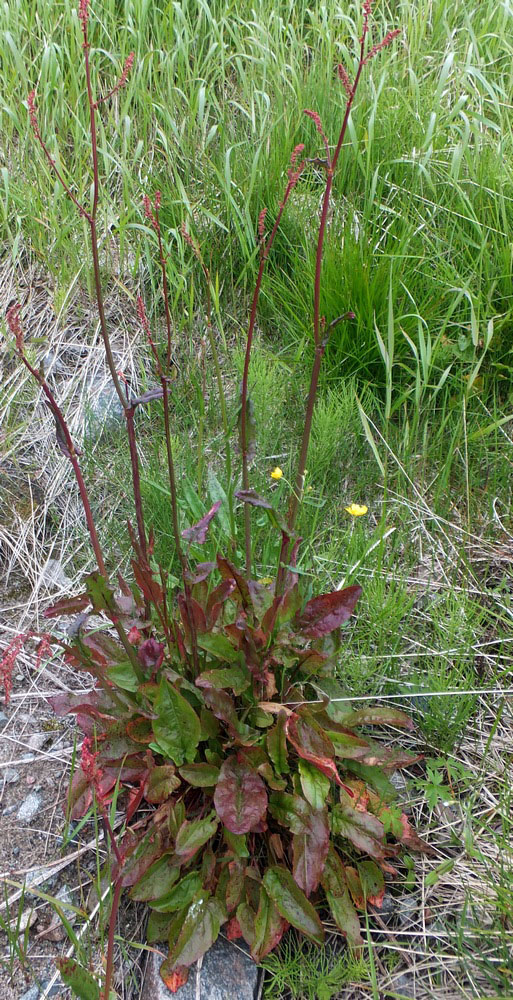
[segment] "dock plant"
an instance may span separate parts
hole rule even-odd
[[[354,706],[342,681],[344,660],[350,655],[345,628],[362,593],[359,585],[306,597],[296,564],[301,540],[296,533],[322,359],[335,326],[353,320],[352,309],[328,323],[321,313],[324,245],[336,173],[360,79],[368,62],[391,44],[400,31],[393,31],[376,43],[371,38],[372,0],[364,0],[355,72],[340,64],[333,83],[343,95],[342,122],[333,146],[317,111],[307,109],[305,124],[316,129],[321,149],[314,162],[325,183],[316,238],[313,297],[313,363],[305,406],[296,474],[284,514],[251,488],[251,470],[256,433],[251,402],[251,358],[262,280],[282,217],[302,175],[313,167],[302,142],[292,150],[284,193],[273,221],[263,207],[255,226],[260,255],[249,317],[240,399],[239,440],[240,470],[235,469],[214,328],[207,302],[207,325],[218,382],[230,476],[230,520],[234,535],[230,549],[204,561],[200,554],[222,501],[217,501],[192,527],[180,525],[179,485],[173,448],[172,400],[186,374],[172,379],[173,321],[160,219],[161,193],[144,191],[140,198],[158,250],[165,323],[165,343],[152,331],[142,295],[138,300],[136,318],[154,363],[155,387],[135,398],[116,370],[105,308],[96,220],[101,193],[96,124],[103,107],[126,82],[134,61],[130,54],[117,83],[100,98],[94,92],[88,32],[91,15],[89,0],[80,0],[79,11],[89,129],[92,186],[90,200],[81,201],[45,142],[33,90],[28,97],[29,120],[41,152],[88,227],[99,323],[107,363],[124,415],[129,446],[135,522],[127,524],[132,550],[130,572],[115,574],[105,558],[77,448],[54,392],[25,342],[20,307],[12,306],[7,318],[19,357],[39,385],[56,424],[56,444],[74,469],[96,565],[77,594],[58,601],[46,611],[47,618],[68,624],[44,639],[60,649],[68,664],[95,679],[89,694],[61,694],[51,700],[57,714],[74,713],[83,738],[66,805],[73,820],[80,820],[96,804],[110,842],[112,897],[108,943],[101,983],[71,960],[60,962],[61,974],[79,995],[108,1000],[113,996],[115,928],[122,892],[148,905],[147,943],[169,943],[160,974],[173,992],[186,982],[188,971],[222,933],[246,943],[255,962],[261,962],[291,926],[320,945],[325,937],[324,920],[331,917],[352,949],[362,949],[361,916],[368,905],[381,906],[387,875],[396,873],[402,850],[428,850],[397,803],[390,773],[416,760],[400,746],[372,738],[372,727],[413,728],[410,719],[398,709]],[[153,530],[145,520],[140,483],[136,410],[149,404],[162,406],[170,500],[169,515],[180,572],[179,587],[155,561]],[[274,579],[257,579],[250,526],[254,507],[276,535],[277,570]],[[184,230],[185,239],[202,269],[208,295],[211,281],[198,242]]]

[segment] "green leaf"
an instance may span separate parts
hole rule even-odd
[[[94,610],[98,612],[104,610],[115,612],[117,611],[113,592],[108,585],[105,579],[97,572],[93,572],[87,576],[85,582],[86,590]]]
[[[273,727],[267,734],[267,749],[276,770],[279,775],[288,774],[290,770],[288,762],[286,734],[285,730],[286,716],[285,712],[280,711],[278,715],[276,723]]]
[[[250,856],[247,846],[247,834],[236,834],[230,831],[227,827],[223,826],[223,835],[228,847],[237,858],[247,858]]]
[[[258,910],[254,922],[254,937],[251,949],[251,955],[254,961],[258,963],[278,944],[288,926],[287,922],[281,915],[277,907],[268,894],[263,884],[260,888],[260,894]]]
[[[377,792],[381,800],[386,803],[394,801],[397,797],[397,790],[380,767],[363,764],[359,761],[345,759],[344,767],[349,771],[365,781],[369,785]]]
[[[133,693],[137,692],[140,682],[131,663],[127,660],[108,667],[106,671],[106,676],[116,687]]]
[[[201,726],[200,721],[196,713],[189,703],[166,678],[162,677],[155,705],[156,718],[153,723],[153,729],[156,740],[164,755],[170,758],[177,766],[181,766],[185,761],[192,762],[195,756],[197,747],[201,734]]]
[[[196,872],[190,872],[167,893],[160,898],[150,901],[150,905],[152,909],[160,913],[167,913],[180,910],[189,906],[195,896],[202,888],[201,876]]]
[[[167,913],[161,914],[156,911],[151,911],[148,921],[146,932],[146,939],[149,945],[158,942],[163,942],[168,940],[170,935],[170,928],[174,918]]]
[[[185,765],[180,768],[180,776],[187,782],[194,787],[207,787],[215,785],[219,777],[219,768],[211,764],[205,763],[194,763]]]
[[[217,633],[208,633],[198,634],[197,639],[198,645],[216,659],[230,663],[238,663],[240,656],[239,652],[224,635]]]
[[[188,967],[200,958],[211,946],[218,936],[221,924],[227,920],[227,914],[226,909],[220,900],[205,892],[200,895],[190,904],[181,929],[176,941],[170,941],[170,951],[168,961],[170,970],[179,965]]]
[[[371,860],[365,860],[358,863],[358,871],[366,903],[379,907],[381,907],[385,891],[385,885],[383,873],[379,867]]]
[[[66,986],[70,987],[79,1000],[99,1000],[100,996],[100,988],[95,978],[82,966],[71,958],[57,958],[56,963],[62,979]]]
[[[185,821],[180,828],[177,834],[175,844],[175,852],[178,857],[187,860],[191,857],[216,833],[218,825],[218,819],[214,812],[211,812],[209,816],[203,819],[192,821]]]
[[[293,926],[319,944],[324,942],[324,930],[315,909],[298,886],[288,870],[279,866],[274,866],[267,870],[263,879],[263,885],[282,916]]]
[[[170,855],[166,854],[151,865],[142,877],[132,888],[129,894],[131,898],[137,901],[148,901],[159,898],[168,893],[178,877],[180,871],[179,867],[173,866],[170,861]]]
[[[230,667],[204,671],[197,679],[196,683],[198,687],[212,687],[218,690],[223,689],[230,689],[236,696],[246,690],[250,682],[250,677],[249,672],[246,667],[241,664],[236,664]]]
[[[330,789],[330,782],[327,776],[322,773],[313,765],[306,761],[299,759],[298,766],[302,790],[306,800],[308,801],[314,810],[319,810],[323,808]]]

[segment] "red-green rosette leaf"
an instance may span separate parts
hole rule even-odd
[[[254,923],[254,938],[251,950],[251,956],[255,962],[260,963],[265,956],[274,949],[289,926],[287,920],[283,918],[275,904],[270,897],[263,885],[260,888],[259,904]]]
[[[73,990],[74,994],[82,1000],[100,1000],[101,994],[100,987],[97,981],[87,969],[71,958],[60,957],[55,960],[62,979],[65,985]],[[115,994],[111,993],[111,999]]]
[[[153,722],[153,729],[156,741],[161,749],[164,756],[168,757],[178,766],[194,760],[196,750],[201,734],[201,725],[197,714],[189,703],[166,678],[162,676],[154,708],[156,717]]]
[[[171,942],[170,952],[165,964],[166,970],[170,972],[180,966],[189,967],[207,952],[218,936],[221,924],[227,920],[226,909],[220,900],[204,892],[197,897],[190,905],[183,921],[180,933],[175,941]]]
[[[365,860],[358,863],[358,871],[366,903],[381,908],[385,892],[385,885],[383,873],[379,867],[371,860]]]
[[[218,500],[212,507],[203,518],[191,527],[182,531],[182,536],[187,542],[197,544],[203,544],[206,540],[207,535],[210,523],[221,506],[221,500]]]
[[[162,979],[170,993],[175,993],[188,982],[189,968],[182,966],[178,966],[174,971],[170,972],[167,971],[166,962],[164,962],[160,969],[160,974]]]
[[[206,818],[198,820],[186,821],[182,824],[176,836],[175,845],[175,850],[177,858],[183,863],[191,858],[216,832],[218,825],[218,820],[213,811]]]
[[[180,779],[177,775],[173,765],[161,765],[151,769],[145,791],[145,797],[147,801],[153,804],[159,804],[167,800],[172,794],[181,784]]]
[[[197,639],[199,647],[204,650],[217,660],[230,663],[237,663],[240,658],[240,653],[225,636],[219,633],[212,633],[206,632],[205,634],[199,633]],[[212,670],[207,673],[215,673],[216,671]],[[204,686],[201,683],[197,686]]]
[[[292,925],[318,944],[322,944],[324,940],[324,931],[320,920],[314,908],[297,884],[289,871],[281,866],[274,866],[267,870],[263,878],[263,885],[282,917]]]
[[[49,618],[78,614],[90,606],[91,600],[89,594],[82,594],[75,597],[68,597],[62,598],[44,611],[44,617]]]
[[[345,715],[341,721],[350,727],[364,725],[388,725],[400,728],[405,728],[412,731],[415,727],[413,721],[403,712],[397,709],[377,706],[375,707],[369,707],[356,710],[352,710]]]
[[[356,584],[342,590],[324,594],[314,598],[307,603],[301,614],[296,617],[295,622],[296,628],[302,633],[305,638],[321,638],[331,633],[349,619],[362,592],[362,588]]]
[[[308,807],[309,811],[306,815],[303,830],[294,834],[292,842],[293,852],[293,873],[296,883],[303,889],[307,896],[311,895],[317,888],[321,878],[329,847],[330,833],[327,809],[315,810]]]
[[[121,877],[121,882],[124,887],[132,886],[137,883],[154,862],[158,858],[168,850],[169,840],[163,830],[151,825],[143,835],[139,837],[131,833],[126,834],[121,846],[121,853],[123,861],[121,869],[116,862],[113,871],[113,878]]]
[[[331,912],[337,925],[352,947],[359,948],[364,944],[361,936],[359,919],[350,895],[347,882],[345,868],[335,850],[331,847],[328,854],[322,878],[322,883]]]
[[[340,778],[334,761],[335,749],[332,742],[312,718],[307,719],[295,713],[288,716],[285,726],[287,738],[294,747],[296,751],[301,758],[310,762],[329,778],[334,780],[351,795],[350,791]]]
[[[253,828],[265,814],[267,809],[267,795],[264,783],[259,775],[244,762],[233,756],[225,760],[221,768],[219,780],[216,786],[214,797],[214,804],[218,815],[228,830],[236,834],[244,834]]]
[[[370,813],[359,809],[355,809],[348,805],[338,804],[333,808],[331,816],[332,828],[333,833],[346,838],[361,851],[378,860],[382,860],[385,856],[384,842],[384,828],[382,823]]]
[[[330,783],[329,778],[310,762],[300,759],[299,764],[299,773],[302,791],[305,798],[314,810],[319,810],[323,808],[330,790]]]

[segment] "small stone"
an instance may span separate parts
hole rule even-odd
[[[2,730],[7,724],[9,720],[7,715],[2,711],[0,711],[0,730]]]
[[[7,817],[11,815],[17,810],[18,806],[14,804],[7,807],[3,810],[3,817]]]
[[[47,586],[67,590],[72,586],[72,582],[65,572],[60,561],[53,559],[48,559],[41,573],[43,579]]]
[[[27,745],[33,750],[40,750],[48,741],[50,737],[48,733],[34,733],[29,737],[27,741]]]
[[[14,847],[12,850],[12,855],[15,859],[16,858],[19,856],[20,852],[20,848],[18,847]]]
[[[406,929],[416,922],[419,911],[419,900],[416,894],[403,894],[398,901],[397,910],[399,924]]]
[[[204,957],[199,977],[199,991],[197,987],[197,965],[191,966],[187,984],[181,987],[178,995],[181,1000],[235,1000],[254,1000],[258,996],[260,975],[259,968],[243,950],[220,936]],[[172,1000],[173,995],[164,984],[159,972],[162,958],[154,953],[149,954],[141,1000]]]
[[[33,762],[35,759],[35,754],[31,753],[28,753],[21,756],[20,761],[22,763],[26,763]]]
[[[15,681],[20,682],[22,682],[24,679],[24,674],[20,672],[19,672],[14,675],[14,677]]]
[[[25,799],[19,807],[16,815],[17,819],[21,822],[29,823],[35,818],[41,807],[41,798],[36,792],[31,792]]]
[[[16,784],[20,780],[20,776],[19,772],[12,768],[8,767],[3,771],[3,776],[6,784]]]
[[[400,995],[403,1000],[415,1000],[417,994],[415,978],[410,973],[405,973],[393,981],[394,992]]]
[[[44,992],[48,989],[50,979],[44,979],[41,984],[41,995],[49,998],[53,997],[57,997],[62,995],[63,985],[62,981],[59,979],[55,982],[47,993]]]
[[[20,996],[19,1000],[38,1000],[40,993],[38,986],[34,985],[27,990],[22,996]]]

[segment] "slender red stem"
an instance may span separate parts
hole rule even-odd
[[[110,993],[114,967],[114,942],[117,917],[122,889],[122,884],[120,876],[115,884],[109,920],[109,925],[106,966],[103,995],[103,1000],[110,1000]]]

